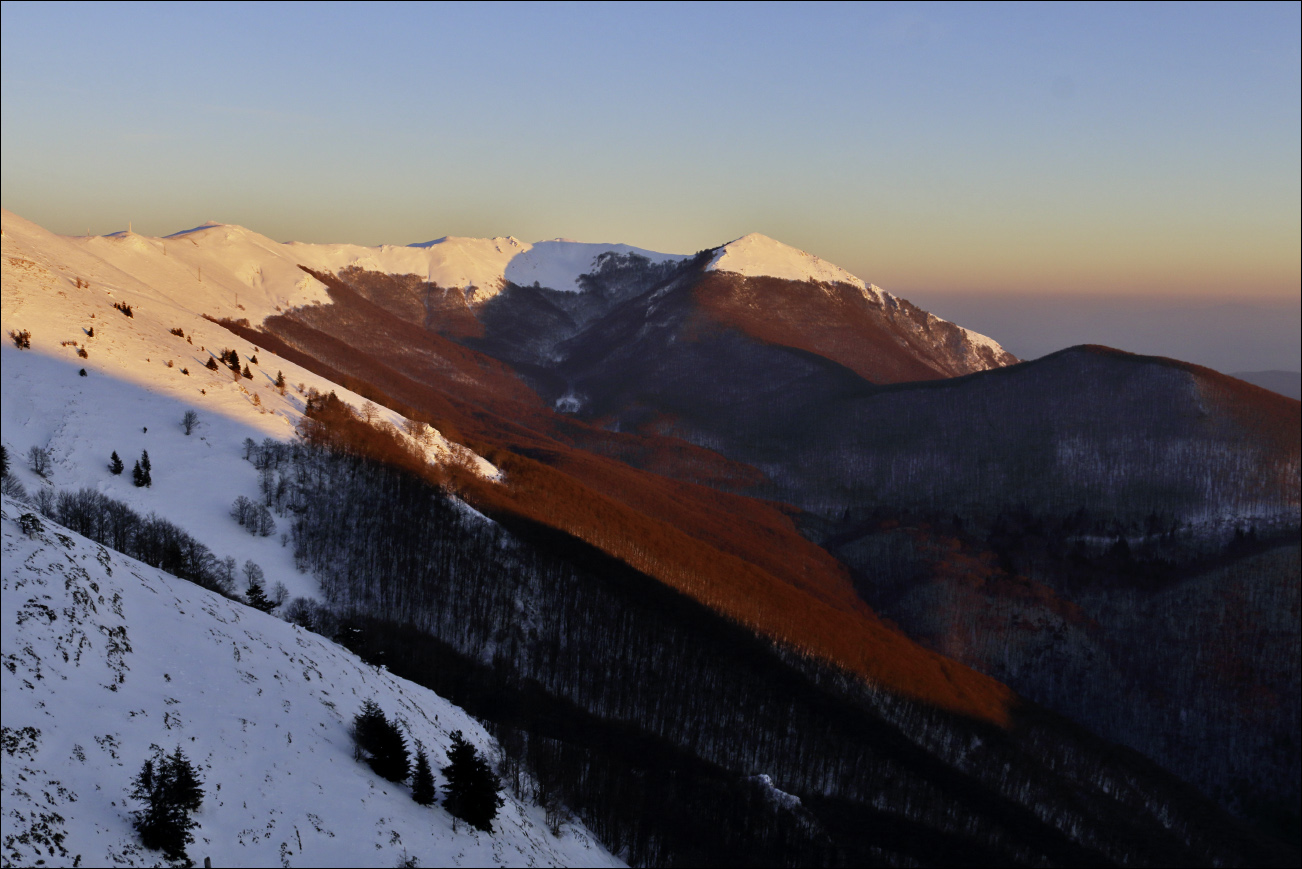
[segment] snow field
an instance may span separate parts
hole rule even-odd
[[[407,787],[382,780],[354,758],[348,727],[364,700],[372,698],[405,729],[410,747],[424,745],[440,783],[451,731],[461,730],[480,751],[495,757],[493,740],[471,717],[434,693],[367,664],[332,642],[96,545],[42,518],[43,529],[27,537],[16,520],[28,507],[3,499],[2,695],[5,736],[3,803],[5,865],[32,865],[39,859],[67,865],[153,865],[160,855],[142,850],[131,826],[130,782],[155,744],[170,752],[178,745],[201,770],[205,795],[189,854],[197,863],[210,856],[215,865],[392,866],[404,852],[425,865],[619,865],[581,826],[569,826],[558,839],[548,833],[541,809],[520,804],[508,795],[490,836],[459,825],[440,807],[424,808],[412,801]],[[16,840],[44,815],[51,833],[65,834],[55,856]]]
[[[404,418],[320,377],[249,343],[157,290],[88,261],[76,270],[65,264],[83,254],[66,240],[13,218],[25,232],[10,232],[11,215],[5,214],[4,277],[0,329],[31,331],[31,350],[20,351],[6,338],[0,353],[0,426],[14,471],[33,496],[40,487],[73,490],[91,486],[143,514],[154,511],[186,529],[218,555],[253,560],[265,570],[268,589],[282,582],[293,596],[319,597],[314,579],[295,570],[291,550],[280,540],[285,524],[271,537],[254,537],[228,516],[231,504],[239,494],[258,500],[258,471],[244,459],[243,440],[293,439],[309,390],[334,391],[346,402],[404,430]],[[224,348],[237,349],[254,377],[236,379],[225,366],[210,372],[206,361]],[[427,426],[413,444],[419,445],[431,462],[446,461],[454,446]],[[129,468],[148,449],[153,469],[153,486],[145,490],[132,485]],[[47,450],[53,462],[44,479],[29,471],[25,456],[32,446]],[[186,409],[198,412],[200,424],[186,437],[180,423]],[[106,466],[115,450],[127,466],[125,474],[112,476]],[[475,456],[480,474],[495,478],[497,469]],[[289,385],[282,396],[273,383],[282,370]],[[131,305],[133,317],[127,317],[112,305],[119,302]],[[187,299],[183,288],[172,287],[178,298]],[[179,327],[187,338],[169,333]]]

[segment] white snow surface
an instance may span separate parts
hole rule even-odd
[[[811,254],[758,233],[751,233],[723,246],[708,265],[708,269],[735,273],[750,277],[771,277],[795,281],[811,281],[827,283],[847,283],[873,295],[880,291],[844,269]]]
[[[368,246],[348,244],[281,243],[239,225],[209,223],[164,237],[150,237],[127,231],[104,236],[57,236],[10,212],[3,211],[4,234],[22,241],[61,239],[75,255],[66,256],[64,264],[84,276],[93,269],[104,280],[121,284],[142,283],[174,301],[184,298],[187,306],[218,318],[246,318],[255,324],[284,309],[329,300],[323,285],[299,267],[335,273],[352,266],[392,274],[413,274],[444,287],[465,290],[471,301],[481,302],[498,294],[507,281],[525,285],[539,284],[562,291],[578,291],[577,277],[592,270],[596,257],[605,252],[637,253],[657,262],[684,257],[616,244],[589,244],[560,239],[530,244],[511,237],[481,238],[446,237],[420,244]]]
[[[593,271],[597,257],[607,252],[622,255],[634,254],[645,257],[653,263],[684,259],[682,255],[665,254],[621,244],[603,244],[583,243],[565,239],[557,239],[533,244],[528,250],[511,260],[504,272],[505,279],[522,287],[536,283],[543,287],[564,291],[579,291],[578,278]]]
[[[334,391],[344,401],[404,430],[406,419],[261,348],[256,348],[200,314],[226,306],[243,315],[206,266],[203,283],[168,280],[167,275],[142,269],[151,284],[88,252],[86,242],[57,236],[6,212],[4,220],[0,331],[28,330],[32,349],[20,352],[6,336],[0,352],[0,428],[16,474],[31,495],[42,487],[76,490],[88,485],[142,513],[157,512],[187,530],[220,557],[251,559],[265,570],[268,589],[280,581],[293,596],[320,597],[315,579],[296,570],[290,549],[281,545],[280,535],[253,537],[228,515],[236,496],[258,499],[257,470],[243,458],[245,438],[291,440],[304,410],[307,390]],[[418,443],[431,463],[447,460],[454,452],[470,456],[483,476],[498,478],[497,468],[425,426]],[[150,453],[153,487],[135,488],[128,473],[115,477],[106,470],[109,457],[115,450],[129,469],[144,449]],[[238,350],[254,379],[234,378],[225,366],[211,372],[204,364],[224,347]],[[44,479],[29,471],[24,458],[33,445],[47,450],[53,462]],[[186,437],[180,425],[185,410],[196,410],[201,423]],[[135,235],[98,240],[104,244],[153,244]],[[282,370],[289,386],[282,396],[273,383]],[[131,319],[112,307],[116,301],[132,305]],[[154,264],[178,260],[170,240],[168,257]],[[246,244],[249,237],[234,233],[232,244]],[[179,327],[190,340],[169,333]]]
[[[208,856],[215,866],[392,866],[408,855],[424,866],[619,866],[580,824],[568,824],[556,838],[547,831],[542,810],[507,797],[490,835],[457,824],[441,806],[419,807],[407,787],[382,780],[354,756],[348,726],[364,700],[373,699],[404,728],[410,746],[422,745],[430,757],[441,796],[450,733],[457,730],[492,760],[498,751],[491,737],[467,714],[432,692],[365,663],[333,642],[96,545],[43,518],[43,529],[26,536],[15,519],[29,508],[6,497],[2,504],[3,554],[0,693],[4,732],[2,833],[4,865],[146,866],[159,864],[162,855],[143,849],[131,825],[130,783],[155,744],[169,753],[178,746],[199,769],[205,795],[188,855],[199,865]]]

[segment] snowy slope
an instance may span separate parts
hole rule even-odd
[[[384,781],[355,759],[347,727],[364,700],[373,699],[428,751],[440,783],[451,731],[458,730],[492,758],[493,741],[472,718],[430,691],[370,666],[332,642],[102,548],[42,518],[43,529],[27,537],[15,521],[26,506],[3,499],[2,670],[0,674],[4,733],[3,860],[9,864],[154,865],[160,855],[142,850],[130,823],[129,783],[155,744],[169,751],[179,746],[200,768],[206,794],[189,854],[197,863],[210,856],[216,866],[393,866],[405,852],[423,865],[619,865],[583,828],[571,825],[555,838],[546,829],[541,809],[507,799],[490,835],[454,825],[444,809],[414,804],[407,788]],[[50,854],[37,848],[43,820]]]
[[[87,253],[86,247],[5,213],[3,241],[3,279],[0,329],[30,331],[32,350],[20,351],[6,338],[0,353],[0,426],[17,474],[32,495],[40,488],[77,489],[89,485],[145,514],[155,510],[186,529],[218,555],[252,559],[265,570],[269,587],[281,581],[293,595],[316,596],[315,580],[298,572],[278,536],[252,537],[228,515],[236,496],[257,497],[257,471],[243,458],[243,440],[292,439],[305,406],[306,390],[333,391],[359,410],[368,404],[363,398],[264,350],[258,350],[200,314],[221,293],[206,269],[201,295],[198,281],[148,284]],[[106,468],[110,453],[116,451],[129,468],[144,449],[150,451],[154,483],[150,489],[134,488],[128,474],[113,477]],[[235,378],[224,367],[215,372],[204,367],[211,354],[228,347],[239,350],[254,379]],[[23,458],[33,445],[49,451],[53,465],[44,479],[30,472]],[[425,449],[431,462],[445,460],[452,445],[431,429]],[[199,413],[200,425],[190,437],[181,430],[181,415],[191,409]],[[376,407],[375,415],[402,428],[406,420],[392,411]],[[281,396],[273,381],[282,370],[290,387]],[[130,319],[111,306],[118,301],[132,306]],[[488,477],[497,470],[481,458],[478,469]],[[171,249],[162,263],[180,260]],[[248,244],[248,236],[236,236],[232,244]],[[187,338],[169,333],[179,327]]]
[[[883,305],[888,310],[899,309],[900,299],[876,286],[869,284],[842,268],[813,255],[758,233],[751,233],[720,248],[706,269],[739,274],[745,277],[770,277],[784,280],[830,284],[847,284],[857,288],[870,303]],[[974,371],[1009,363],[994,360],[1014,360],[994,339],[959,326],[968,346],[962,349]],[[947,322],[927,312],[925,316],[929,324],[943,324]]]
[[[152,298],[181,304],[188,309],[218,317],[246,318],[255,324],[283,309],[328,300],[324,287],[299,267],[335,273],[350,266],[392,274],[415,274],[442,287],[469,290],[472,301],[483,301],[497,294],[507,281],[576,292],[578,276],[592,270],[595,258],[604,252],[637,253],[657,262],[680,257],[617,244],[588,244],[559,239],[531,244],[509,237],[488,239],[449,237],[414,245],[380,245],[280,243],[241,226],[210,223],[157,239],[126,231],[106,236],[60,237],[5,210],[3,216],[5,236],[24,244],[47,244],[57,238],[68,249],[60,261],[84,278],[152,290]]]
[[[506,279],[520,286],[538,285],[561,291],[579,291],[578,277],[593,271],[597,257],[607,252],[622,255],[635,254],[647,258],[653,263],[684,259],[684,256],[659,253],[622,244],[605,244],[583,243],[565,239],[557,239],[534,244],[523,253],[511,260],[503,274]]]
[[[731,272],[750,277],[773,277],[787,280],[850,284],[864,290],[877,290],[847,271],[814,255],[782,243],[759,233],[751,233],[723,246],[706,268],[713,270]]]

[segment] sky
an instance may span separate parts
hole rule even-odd
[[[622,242],[669,252],[692,252],[756,231],[810,251],[906,298],[972,300],[1033,299],[1042,307],[1116,297],[1172,307],[1232,303],[1274,311],[1302,295],[1302,8],[1297,4],[816,5],[60,4],[4,3],[0,33],[0,205],[59,233],[166,233],[211,220],[241,224],[280,240],[408,244],[451,235]],[[1302,367],[1290,346],[1274,367]]]

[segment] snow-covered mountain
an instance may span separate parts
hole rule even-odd
[[[34,495],[42,487],[62,489],[94,488],[143,512],[163,512],[220,555],[240,553],[263,566],[269,585],[281,581],[293,595],[315,596],[314,583],[295,569],[278,536],[253,538],[227,515],[234,498],[257,494],[257,472],[244,458],[244,440],[293,439],[311,390],[337,393],[341,399],[406,433],[410,428],[433,464],[445,460],[456,448],[436,431],[410,426],[403,417],[266,350],[253,347],[202,315],[210,311],[250,309],[305,299],[293,295],[293,281],[316,282],[290,263],[280,285],[285,296],[268,281],[262,296],[230,289],[231,277],[207,262],[203,282],[166,271],[179,257],[171,250],[166,257],[141,236],[78,241],[56,236],[6,212],[4,227],[3,331],[29,331],[32,349],[20,352],[6,339],[0,376],[5,400],[0,408],[4,442],[15,462],[14,470]],[[156,472],[151,488],[135,488],[127,475],[113,476],[106,471],[110,453],[116,452],[128,466],[147,449]],[[239,255],[264,248],[253,234],[223,226],[221,239]],[[224,364],[210,371],[208,361],[227,348],[237,349],[252,378],[236,377]],[[51,464],[43,477],[33,474],[22,459],[34,446],[47,452]],[[198,426],[187,437],[181,420],[189,409],[198,413]],[[112,258],[138,270],[135,275],[114,267]],[[492,477],[496,469],[477,458],[481,472]],[[108,259],[90,254],[102,245],[113,255]],[[145,247],[147,255],[123,254],[134,245]],[[283,391],[274,386],[279,373],[288,385]],[[130,306],[130,318],[113,305]]]
[[[374,529],[366,561],[344,563],[355,542],[332,526],[307,531],[335,540],[349,618],[372,619],[348,646],[421,682],[437,661],[449,666],[438,690],[492,721],[513,764],[538,763],[594,832],[629,860],[758,858],[780,846],[792,862],[821,862],[831,852],[902,864],[967,859],[977,838],[987,862],[1138,862],[1159,841],[1193,863],[1263,854],[1228,821],[1196,822],[1215,809],[1150,765],[1122,756],[1018,698],[975,653],[965,668],[878,617],[869,581],[883,570],[931,570],[920,548],[872,549],[894,510],[915,510],[956,539],[935,544],[988,567],[989,518],[1012,504],[1053,511],[1063,491],[1103,522],[1243,510],[1243,493],[1296,514],[1297,409],[1185,365],[1088,349],[1021,366],[994,341],[942,320],[816,257],[756,234],[686,258],[617,245],[450,238],[415,246],[284,245],[237,226],[209,225],[168,236],[60,237],[7,212],[3,216],[3,283],[0,423],[13,470],[34,500],[86,487],[174,523],[217,555],[252,560],[291,596],[322,597],[281,533],[304,516],[278,501],[277,533],[254,537],[230,515],[233,500],[257,496],[269,478],[247,460],[247,441],[296,439],[314,393],[335,393],[358,416],[424,457],[403,466],[427,483],[457,466],[455,515],[471,505],[494,520],[473,551],[461,526],[438,544],[476,554],[453,600],[476,600],[473,623],[429,595],[419,630],[399,611],[367,610],[365,582],[398,574],[375,566],[404,556],[412,588],[446,588],[426,550],[453,521],[404,536],[388,482],[360,499],[328,485],[313,492],[361,510],[336,527]],[[286,697],[297,711],[343,690],[282,672],[304,638],[315,666],[351,690],[377,673],[334,646],[108,552],[101,578],[99,548],[56,529],[15,537],[6,501],[5,578],[41,574],[51,618],[5,585],[5,653],[15,655],[5,681],[5,794],[5,836],[22,836],[44,796],[12,782],[10,770],[75,791],[77,803],[52,790],[64,827],[91,824],[124,861],[139,860],[120,799],[143,755],[79,778],[69,739],[23,741],[57,672],[83,701],[82,672],[56,652],[74,626],[92,640],[124,629],[151,658],[127,707],[93,706],[144,730],[96,728],[145,750],[177,712],[250,692],[232,654],[206,695],[168,693],[177,660],[206,675],[231,642],[265,653],[252,675],[311,698]],[[229,844],[247,816],[200,817],[216,863],[264,862],[272,845],[316,862],[309,844],[290,846],[279,812],[309,802],[278,779],[247,817],[276,818],[274,836]],[[466,861],[545,862],[583,861],[522,834],[459,856]],[[77,611],[79,571],[140,605],[144,620]],[[418,850],[396,809],[394,849],[375,851],[375,862],[452,860],[435,835]],[[1013,655],[976,602],[945,611],[944,626],[973,623],[973,644]],[[304,757],[350,748],[337,739],[353,708],[292,726],[315,728]],[[184,749],[226,783],[254,773],[198,740]],[[991,570],[981,594],[1027,613],[1023,580]],[[142,489],[105,467],[114,450],[129,465],[148,450],[154,484]],[[371,843],[370,807],[407,794],[378,784],[349,834]],[[1085,689],[1107,734],[1116,685],[1103,679]],[[110,814],[77,815],[88,791],[112,787]],[[1001,665],[1035,691],[1039,657]],[[682,794],[676,821],[640,808]],[[430,745],[447,746],[442,711],[434,728],[411,732]],[[285,781],[329,783],[287,761]],[[1182,461],[1151,462],[1153,445],[1185,451]],[[1197,640],[1182,637],[1178,661],[1200,661]],[[45,678],[13,681],[39,654]],[[395,704],[420,705],[410,685],[390,692]],[[812,744],[829,759],[826,770],[800,759]],[[255,702],[259,734],[282,732]],[[752,790],[764,778],[798,805]],[[755,821],[751,799],[785,808]],[[1271,743],[1276,730],[1253,724],[1254,745]],[[490,692],[466,689],[467,673],[492,682]],[[1255,770],[1258,755],[1239,750],[1236,768]],[[843,715],[848,740],[820,729]],[[698,722],[731,722],[722,740]],[[238,371],[210,360],[233,348]],[[1217,459],[1209,476],[1187,457]],[[696,673],[682,686],[659,670]],[[229,732],[250,757],[262,747]],[[555,710],[586,717],[571,730]],[[971,573],[954,555],[960,587]],[[627,631],[613,644],[601,626]],[[726,684],[736,697],[698,688]],[[1149,485],[1158,469],[1175,483]]]
[[[31,508],[5,497],[3,501],[2,654],[3,743],[3,859],[5,865],[147,866],[157,864],[159,854],[142,849],[131,825],[130,783],[155,744],[169,752],[178,746],[199,768],[205,795],[189,857],[221,866],[391,866],[408,856],[424,866],[619,866],[580,824],[566,824],[557,838],[549,832],[542,810],[507,797],[490,835],[459,824],[442,808],[418,806],[407,788],[381,779],[355,757],[349,726],[364,700],[373,700],[404,728],[409,746],[425,748],[438,775],[455,730],[492,758],[496,744],[474,719],[436,694],[365,663],[331,641],[94,544],[42,517],[39,530],[23,533],[17,519]]]

